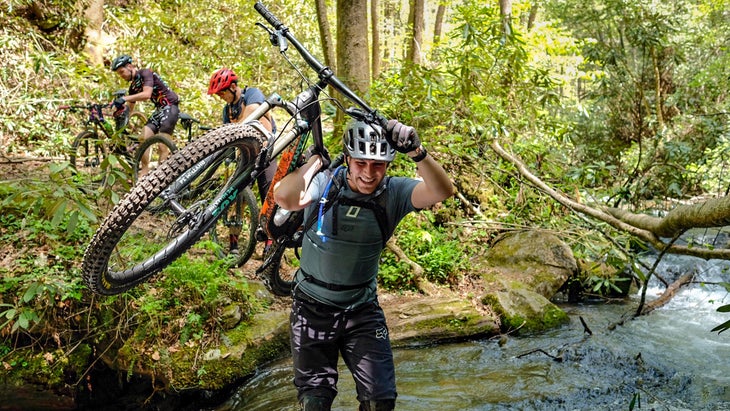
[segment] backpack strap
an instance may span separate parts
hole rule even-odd
[[[354,200],[341,195],[345,183],[346,185],[346,175],[347,171],[339,172],[345,168],[340,165],[332,174],[325,188],[325,190],[319,202],[319,208],[318,212],[312,212],[303,226],[303,232],[306,233],[314,224],[317,220],[320,225],[323,217],[333,206],[355,206],[372,210],[376,218],[381,234],[383,248],[394,232],[388,227],[386,205],[387,201],[386,192],[387,187],[390,177],[386,176],[382,185],[378,188],[374,197],[368,200]],[[335,209],[332,214],[332,235],[337,235],[338,225],[338,213]],[[317,230],[317,235],[324,235],[321,231],[321,224]]]

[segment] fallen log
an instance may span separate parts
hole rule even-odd
[[[678,292],[681,287],[691,282],[695,274],[691,273],[682,276],[674,282],[667,287],[663,294],[656,299],[651,301],[646,304],[639,315],[645,315],[669,302],[674,295]]]

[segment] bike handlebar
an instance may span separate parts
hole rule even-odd
[[[283,23],[259,0],[255,3],[254,8],[276,31],[277,38],[284,38],[290,42],[306,62],[318,75],[321,81],[332,87],[364,110],[365,116],[385,127],[387,124],[387,119],[372,108],[363,100],[353,92],[350,88],[337,78],[332,70],[320,62],[300,43]],[[279,39],[279,45],[282,52],[286,50]]]

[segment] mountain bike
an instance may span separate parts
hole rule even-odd
[[[345,109],[340,102],[330,97],[325,97],[351,117],[385,127],[388,121],[335,76],[332,70],[319,62],[260,1],[254,6],[271,27],[256,23],[268,32],[270,41],[309,86],[292,100],[284,100],[279,94],[272,94],[244,122],[224,125],[216,128],[179,150],[155,170],[143,177],[112,210],[99,227],[85,251],[82,266],[83,281],[94,293],[109,295],[121,293],[149,279],[187,251],[213,227],[242,191],[254,184],[258,175],[281,155],[278,165],[292,172],[304,159],[310,136],[317,152],[326,153],[323,141],[321,95],[329,85],[358,107]],[[280,295],[290,295],[291,279],[284,278],[278,270],[261,269],[278,264],[273,258],[286,247],[296,246],[303,230],[303,212],[279,212],[279,207],[274,204],[260,217],[259,225],[274,242],[268,258],[257,271],[265,280],[270,289]],[[258,120],[275,107],[282,109],[291,117],[276,135],[266,130]],[[290,43],[317,75],[317,80],[311,82],[285,55]],[[234,173],[225,179],[207,179],[221,184],[197,185],[207,172],[214,175],[227,160],[234,161]],[[164,212],[148,212],[151,205],[166,207]],[[272,183],[266,200],[273,204],[270,192],[276,184]]]
[[[249,186],[241,191],[236,199],[220,217],[217,224],[209,231],[211,240],[217,245],[214,250],[218,258],[225,259],[232,266],[242,266],[253,254],[256,244],[254,237],[257,227],[259,209],[256,197]],[[198,201],[200,196],[205,194],[205,190],[209,191],[214,189],[222,182],[227,180],[234,172],[235,159],[231,156],[219,163],[214,167],[207,166],[208,171],[202,175],[199,179],[189,186],[177,185],[166,193],[168,201],[148,206],[147,210],[152,212],[164,210],[174,201],[186,203],[193,201]],[[176,144],[167,134],[158,133],[145,140],[136,148],[133,165],[135,182],[139,175],[139,165],[146,150],[151,150],[149,167],[152,171],[162,163],[159,158],[159,146],[164,145],[168,148],[170,153],[174,154],[178,149]],[[198,131],[210,131],[211,127],[200,124],[199,120],[186,113],[180,113],[179,120],[181,126],[185,132],[188,144],[194,140],[193,126],[197,125]]]
[[[64,105],[58,109],[74,112],[87,112],[87,117],[85,121],[84,130],[77,134],[72,144],[69,154],[69,163],[81,180],[95,187],[100,187],[106,184],[111,166],[106,158],[112,153],[120,154],[129,158],[129,153],[136,141],[137,137],[148,120],[142,112],[131,112],[127,106],[122,110],[116,110],[112,115],[114,124],[104,117],[104,110],[110,108],[110,103],[93,103],[89,102],[84,104]],[[115,98],[126,95],[126,89],[113,92]]]

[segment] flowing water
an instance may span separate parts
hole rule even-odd
[[[717,325],[730,319],[730,315],[716,312],[717,306],[730,303],[725,289],[716,285],[694,284],[683,289],[666,305],[645,316],[627,321],[610,331],[609,326],[618,322],[623,314],[635,312],[639,299],[638,293],[622,304],[562,305],[572,320],[568,325],[541,335],[478,340],[460,343],[398,349],[394,351],[398,391],[397,410],[480,410],[730,410],[730,331],[720,334],[709,332]],[[237,389],[227,402],[213,409],[217,411],[252,411],[297,410],[290,360],[283,360],[267,367]],[[695,281],[709,282],[728,281],[730,262],[669,255],[664,257],[657,272],[670,282],[686,272],[697,273]],[[349,372],[341,366],[339,392],[332,410],[356,410],[355,389]],[[664,288],[652,283],[647,291],[647,300],[655,299]],[[586,332],[579,318],[584,320],[592,335]]]

